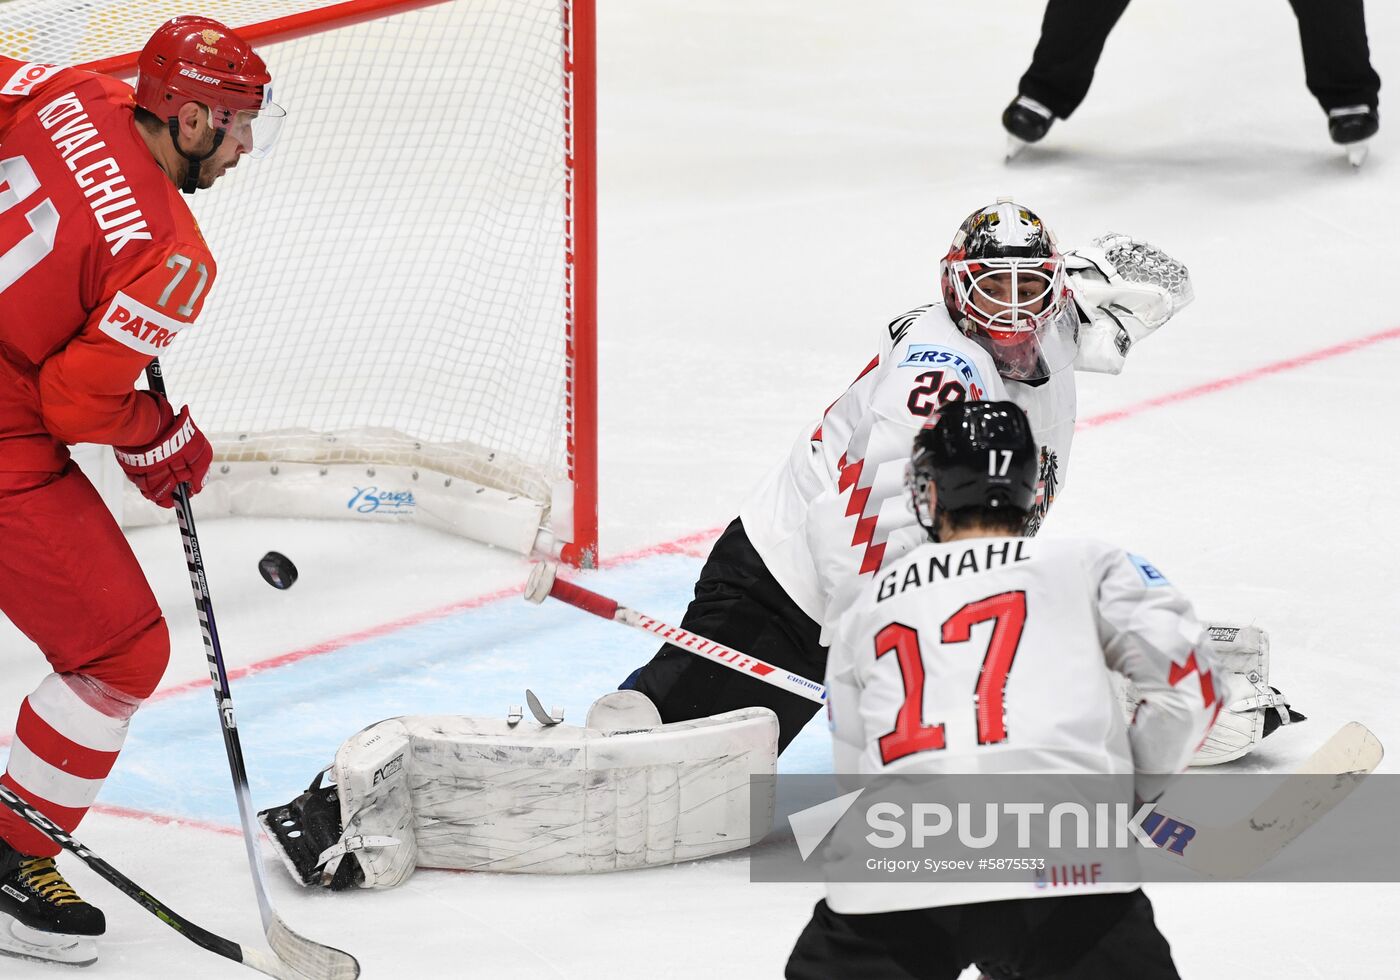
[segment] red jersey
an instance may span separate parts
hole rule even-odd
[[[135,123],[133,89],[113,79],[80,69],[0,58],[0,472],[61,471],[68,457],[67,445],[81,441],[133,447],[156,439],[160,422],[156,403],[133,388],[147,364],[170,344],[177,332],[195,322],[215,275],[215,264],[188,207],[149,149]]]

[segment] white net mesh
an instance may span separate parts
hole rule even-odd
[[[565,89],[560,0],[458,0],[288,41],[256,44],[273,74],[273,97],[289,111],[280,141],[270,159],[248,160],[191,201],[220,270],[203,316],[162,359],[173,399],[187,401],[223,460],[371,461],[430,469],[547,503],[552,484],[565,478]],[[75,63],[137,50],[159,22],[192,9],[236,27],[327,5],[289,0],[139,0],[68,2],[21,0],[1,6],[0,49],[30,59]]]

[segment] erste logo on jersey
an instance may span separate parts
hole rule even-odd
[[[12,76],[0,90],[0,95],[15,95],[24,96],[39,83],[63,70],[65,66],[42,63],[26,63]]]
[[[986,387],[975,365],[961,354],[951,349],[929,344],[911,344],[904,359],[900,362],[899,367],[951,367],[967,382],[972,383],[985,391]]]
[[[187,325],[136,300],[119,290],[99,321],[100,330],[131,349],[152,356],[158,356],[168,347],[180,329]]]
[[[1150,588],[1169,586],[1170,583],[1163,573],[1145,558],[1139,555],[1129,553],[1128,557],[1141,576],[1146,586]]]

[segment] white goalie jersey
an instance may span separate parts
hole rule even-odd
[[[867,577],[924,540],[905,499],[902,476],[915,433],[934,420],[941,405],[959,399],[1013,400],[1027,415],[1041,449],[1039,486],[1028,533],[1034,534],[1066,480],[1076,412],[1075,371],[1118,374],[1130,349],[1192,301],[1193,291],[1186,266],[1148,243],[1111,233],[1064,255],[1074,301],[1069,312],[1077,352],[1074,364],[1037,383],[1002,380],[987,352],[956,329],[942,303],[921,307],[893,320],[882,334],[879,353],[822,416],[808,425],[785,461],[767,477],[742,505],[740,516],[749,539],[771,573],[796,604],[823,628],[822,643],[830,643],[830,626]]]
[[[1200,745],[1221,707],[1222,680],[1215,671],[1206,633],[1187,601],[1149,561],[1102,543],[1082,540],[982,537],[921,546],[890,565],[868,583],[837,626],[827,666],[830,717],[838,773],[877,775],[888,773],[1081,773],[1125,776],[1141,799],[1154,800]],[[831,885],[834,909],[850,913],[1044,895],[1019,881],[961,886],[932,885],[914,897],[859,885]],[[1125,721],[1111,674],[1128,677],[1144,696],[1130,725]],[[1105,886],[1112,891],[1135,887],[1119,881]]]
[[[794,446],[788,459],[769,475],[741,507],[740,515],[749,539],[773,576],[801,609],[823,627],[823,643],[830,643],[830,624],[868,576],[925,540],[909,506],[902,480],[915,434],[936,419],[940,406],[955,400],[1012,400],[1026,412],[1041,449],[1041,471],[1031,531],[1036,529],[1066,479],[1076,411],[1074,371],[1064,369],[1037,385],[1003,381],[986,351],[957,331],[941,304],[930,304],[894,320],[883,335],[880,353]]]

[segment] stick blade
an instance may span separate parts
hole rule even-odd
[[[1384,756],[1384,749],[1377,737],[1363,724],[1353,721],[1343,726],[1304,762],[1295,772],[1302,773],[1331,774],[1356,773],[1365,774],[1374,771]]]
[[[360,966],[357,960],[347,952],[312,941],[293,931],[274,913],[267,927],[267,940],[272,950],[286,964],[309,980],[356,980],[360,975]]]
[[[1218,828],[1188,848],[1187,863],[1197,872],[1215,878],[1241,878],[1257,870],[1349,796],[1383,759],[1384,749],[1374,734],[1359,722],[1349,722],[1328,739],[1237,826]]]

